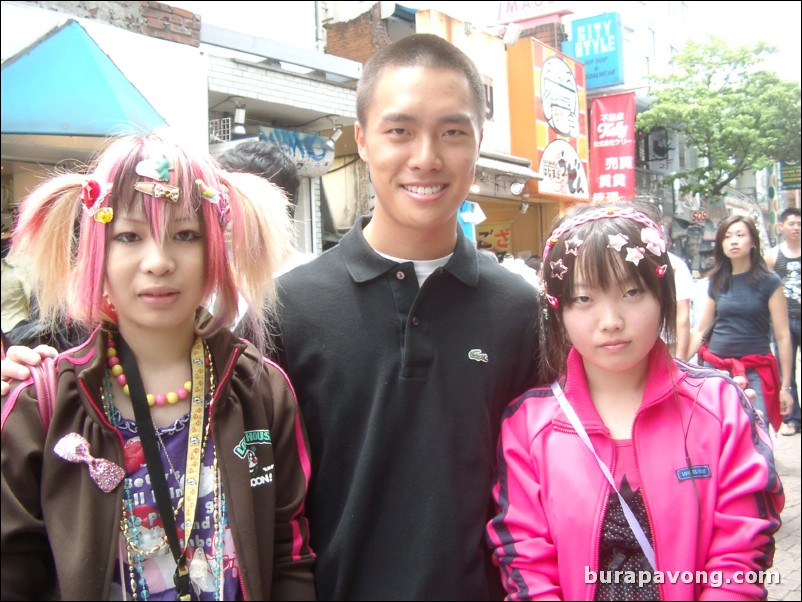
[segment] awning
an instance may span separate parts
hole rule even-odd
[[[2,133],[83,136],[100,136],[149,131],[166,124],[164,119],[103,51],[79,23],[70,19],[3,63],[2,70]],[[165,85],[169,85],[169,74],[161,74],[159,69],[170,69],[167,65],[154,65],[154,77],[164,77]]]
[[[471,190],[472,194],[487,197],[520,201],[526,193],[528,180],[541,180],[542,176],[537,172],[531,169],[531,162],[525,158],[499,153],[483,151],[476,163],[476,175],[474,184]]]
[[[537,172],[528,167],[515,162],[504,161],[483,156],[480,156],[476,163],[477,170],[483,170],[508,176],[512,178],[542,180],[542,176]]]

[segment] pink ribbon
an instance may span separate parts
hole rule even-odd
[[[90,446],[87,440],[77,433],[69,433],[60,439],[54,447],[55,454],[70,462],[87,464],[91,478],[104,493],[109,493],[121,482],[125,475],[124,469],[112,462],[102,458],[94,458],[89,451]]]

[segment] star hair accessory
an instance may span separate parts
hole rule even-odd
[[[174,171],[170,164],[169,160],[165,155],[160,159],[148,159],[140,161],[135,168],[136,173],[141,176],[154,180],[165,182],[170,180],[169,172]]]
[[[608,235],[609,244],[608,246],[618,252],[620,252],[624,245],[626,245],[628,241],[628,236],[620,233],[613,235]]]
[[[113,216],[113,212],[111,208],[106,207],[102,208],[103,203],[112,188],[111,184],[102,183],[94,179],[87,179],[82,186],[80,192],[82,207],[85,213],[94,217],[95,221],[103,223],[108,223]]]
[[[640,261],[644,256],[643,248],[641,247],[628,247],[627,250],[626,261],[629,261],[638,266]]]
[[[562,259],[559,259],[555,262],[550,262],[550,266],[552,270],[552,277],[562,280],[569,268],[563,264]]]
[[[178,187],[171,186],[159,183],[160,182],[136,182],[134,186],[135,190],[156,198],[164,198],[174,203],[178,201],[180,196],[180,191]]]
[[[583,240],[574,235],[570,240],[566,241],[566,254],[572,254],[576,256],[579,248],[582,244]]]
[[[568,219],[557,227],[546,242],[546,246],[543,250],[543,264],[545,265],[549,252],[566,232],[584,224],[602,219],[615,219],[621,217],[633,220],[643,225],[645,230],[653,230],[661,242],[660,231],[656,223],[645,214],[630,207],[601,207],[597,209],[593,209],[575,217]],[[654,246],[653,234],[649,232],[645,235],[648,240],[647,247],[654,255],[662,255],[654,251],[659,247]],[[616,250],[621,250],[626,241]],[[665,242],[661,248],[665,251]]]

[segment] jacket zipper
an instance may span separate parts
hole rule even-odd
[[[230,377],[237,359],[241,352],[240,348],[234,347],[233,353],[224,371],[220,380],[217,385],[210,401],[209,414],[209,435],[212,440],[212,445],[215,446],[214,437],[212,426],[214,402],[219,398],[220,392],[230,379]],[[246,601],[250,600],[245,588],[242,570],[238,578],[240,592],[243,600]],[[232,540],[234,536],[234,530],[232,530]]]
[[[595,565],[595,570],[598,577],[599,575],[599,557],[601,540],[603,536],[603,528],[604,522],[608,508],[611,491],[610,484],[606,482],[604,498],[602,509],[602,516],[595,537],[592,559]],[[615,468],[617,461],[617,455],[614,448],[613,459],[609,469],[611,474],[615,476]],[[595,583],[591,585],[591,591],[588,599],[591,600],[595,598],[595,592],[598,586],[599,580],[598,578]],[[607,439],[612,443],[608,430]]]
[[[83,380],[76,375],[77,382],[87,399],[92,405],[102,424],[112,431],[116,436],[120,446],[120,453],[124,455],[123,448],[124,448],[122,436],[118,430],[113,427],[107,418],[104,412],[99,409],[101,405],[97,401],[90,392]],[[111,570],[106,572],[106,576],[103,589],[105,600],[109,596],[115,568],[114,567],[119,554],[119,540],[120,536],[119,527],[120,516],[115,513],[115,518],[110,531],[115,550],[117,550],[112,561],[112,565]],[[121,497],[118,492],[115,496],[115,505],[117,509],[121,509]],[[120,576],[122,583],[123,593],[125,593],[125,576],[121,574]],[[123,479],[128,478],[125,475]]]
[[[633,434],[633,449],[635,453],[635,467],[640,485],[644,506],[646,510],[647,520],[650,532],[652,536],[652,546],[655,558],[655,564],[654,571],[656,572],[659,565],[658,559],[657,540],[647,495],[646,496],[645,484],[641,476],[641,472],[639,467],[638,450],[636,443],[635,430],[641,413],[640,409],[636,414],[633,424],[632,432]],[[660,601],[666,599],[662,583],[657,583]]]
[[[599,575],[599,564],[598,560],[600,545],[603,533],[603,525],[611,492],[609,483],[606,484],[602,508],[602,518],[597,530],[592,551],[591,559],[594,564],[591,568]],[[605,428],[594,428],[588,429],[586,426],[586,433],[603,435],[610,441],[609,431]],[[572,428],[564,427],[553,424],[553,429],[557,431],[578,436],[576,430]],[[592,600],[595,596],[595,591],[599,580],[597,579],[596,584],[590,584],[590,593],[587,599]],[[613,461],[610,467],[611,474],[615,474],[616,454],[613,454]]]

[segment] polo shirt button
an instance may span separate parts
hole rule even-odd
[[[412,323],[414,326],[418,326],[420,323],[420,319],[416,316],[415,315],[412,319]]]
[[[399,270],[398,272],[397,270],[396,276],[398,280],[404,280],[405,278],[405,274],[403,271]]]

